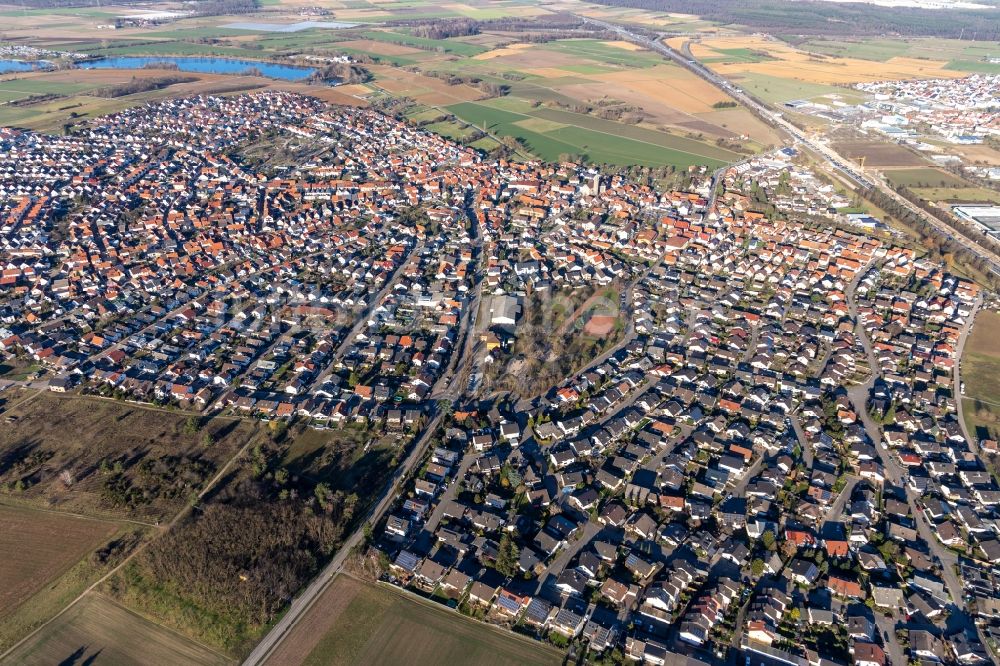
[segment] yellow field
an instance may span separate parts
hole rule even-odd
[[[409,97],[421,103],[433,105],[444,105],[483,98],[483,92],[465,84],[453,86],[439,79],[387,66],[368,66],[376,78],[375,85],[392,94]]]
[[[344,84],[346,85],[337,86],[336,91],[342,94],[349,95],[353,97],[365,97],[371,94],[372,90],[365,84]]]
[[[671,48],[677,50],[681,50],[682,46],[691,39],[688,37],[684,36],[682,37],[675,37],[664,40],[664,43]]]
[[[476,60],[489,60],[500,57],[516,55],[525,50],[532,48],[533,44],[523,43],[515,43],[502,48],[491,50],[472,57]]]
[[[340,42],[339,46],[346,48],[351,48],[379,55],[394,56],[416,54],[422,54],[427,52],[416,48],[400,44],[385,42],[381,42],[373,40],[362,39]]]
[[[680,68],[666,65],[659,65],[645,69],[592,75],[591,78],[613,84],[613,88],[605,89],[615,97],[629,101],[631,97],[641,97],[650,98],[664,105],[686,113],[699,113],[712,111],[712,104],[721,101],[725,101],[729,98],[713,85]]]
[[[622,49],[629,51],[638,51],[643,50],[641,47],[631,42],[618,40],[620,41],[606,41],[601,43],[605,45]]]
[[[574,75],[571,71],[553,67],[542,67],[538,68],[522,69],[524,73],[545,78],[559,78]]]
[[[525,120],[517,121],[514,124],[527,130],[538,132],[548,132],[568,126],[566,124],[541,118],[530,118]]]
[[[745,74],[760,74],[782,78],[790,78],[817,84],[847,84],[888,79],[941,78],[960,78],[966,74],[944,68],[947,62],[901,57],[891,58],[874,68],[871,61],[858,59],[822,56],[799,50],[781,42],[758,36],[741,36],[737,37],[711,37],[692,43],[691,52],[696,58],[709,60],[709,66],[722,75]],[[747,49],[765,53],[775,59],[756,62],[711,63],[711,59],[726,56],[725,49]]]

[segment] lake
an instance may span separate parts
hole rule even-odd
[[[0,59],[0,74],[12,72],[30,71],[35,69],[36,64],[39,69],[44,69],[47,64],[45,61],[40,61],[36,63],[10,59]]]
[[[256,61],[206,57],[123,56],[106,58],[78,63],[79,67],[87,69],[141,69],[153,63],[174,63],[180,71],[219,74],[240,74],[251,68],[259,70],[265,77],[290,81],[303,80],[316,71],[315,68]]]

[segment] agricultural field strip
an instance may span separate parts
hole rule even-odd
[[[63,575],[80,560],[111,537],[120,527],[117,521],[34,510],[36,509],[0,503],[0,543],[5,554],[5,565],[0,571],[3,592],[0,596],[0,617],[12,612],[52,581]]]

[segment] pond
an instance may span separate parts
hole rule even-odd
[[[258,70],[264,76],[271,78],[292,81],[305,79],[316,71],[315,68],[249,60],[203,57],[124,56],[98,59],[79,63],[79,67],[87,69],[141,69],[153,63],[174,63],[180,71],[219,74],[241,74],[252,68]]]

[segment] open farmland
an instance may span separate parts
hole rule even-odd
[[[1000,338],[996,335],[1000,327],[1000,313],[988,310],[984,310],[977,315],[974,328],[967,341],[962,359],[961,377],[965,386],[965,393],[963,397],[963,409],[965,421],[971,435],[977,439],[1000,437],[1000,401],[996,400],[1000,393]]]
[[[813,53],[795,48],[784,42],[760,36],[705,36],[690,44],[691,53],[723,76],[757,74],[783,79],[793,79],[812,84],[831,85],[847,85],[860,82],[890,79],[933,78],[950,78],[962,76],[960,72],[949,69],[947,60],[929,59],[900,55],[881,60],[879,68],[873,68],[870,61],[850,56],[840,57]],[[750,58],[746,56],[748,52],[757,56]]]
[[[109,539],[120,527],[115,523],[0,504],[0,557],[4,563],[0,570],[0,620],[4,619],[19,606],[42,588],[60,576],[81,559]]]
[[[600,121],[585,116],[581,118],[582,125],[562,124],[559,119],[570,119],[562,115],[544,110],[522,113],[510,111],[486,104],[470,102],[447,107],[448,111],[465,121],[493,134],[520,139],[531,152],[546,160],[555,161],[568,156],[583,156],[590,161],[621,165],[640,164],[650,166],[674,165],[684,167],[694,164],[701,164],[715,168],[728,161],[739,160],[737,154],[717,147],[677,137],[676,147],[668,147],[667,143],[675,139],[664,133],[661,138],[643,135],[643,138],[624,138],[629,135],[628,126],[607,122],[597,130],[586,127]],[[525,123],[533,118],[540,118],[551,122],[542,125]],[[658,143],[649,142],[654,137]]]
[[[267,663],[276,665],[339,666],[405,663],[414,666],[435,666],[439,664],[477,663],[485,666],[558,664],[562,658],[560,654],[538,643],[484,625],[431,602],[425,602],[399,592],[340,575],[320,598],[313,612],[293,628],[290,637],[281,643]]]
[[[256,436],[260,428],[253,422],[221,417],[201,425],[196,417],[104,399],[44,393],[4,413],[9,420],[0,431],[0,483],[16,496],[19,502],[98,516],[123,517],[152,522],[173,516],[237,450]]]
[[[808,100],[826,103],[835,99],[841,99],[845,101],[863,98],[847,88],[813,83],[791,78],[784,78],[756,73],[731,74],[730,79],[745,91],[766,102],[775,103],[782,103],[793,100]]]
[[[834,149],[840,154],[853,160],[859,161],[864,158],[866,167],[890,167],[899,168],[927,166],[928,162],[918,154],[900,145],[877,141],[848,141],[834,144]]]
[[[1000,73],[1000,65],[991,63],[986,59],[997,54],[997,43],[993,42],[933,38],[923,39],[878,39],[858,40],[824,38],[810,40],[801,44],[800,48],[816,53],[839,57],[846,57],[869,60],[881,63],[891,58],[904,57],[947,61],[946,69],[962,72]]]
[[[13,21],[14,34],[42,47],[85,52],[97,56],[134,55],[222,56],[310,64],[305,58],[345,54],[362,60],[373,79],[366,84],[372,91],[442,109],[462,102],[479,101],[505,94],[523,102],[577,112],[581,123],[542,131],[536,122],[498,134],[520,138],[537,157],[552,158],[568,153],[611,164],[623,164],[634,151],[640,165],[688,167],[692,155],[732,161],[735,147],[750,153],[776,143],[774,131],[743,108],[717,108],[729,99],[721,91],[654,53],[624,41],[590,37],[593,33],[578,31],[580,37],[534,42],[535,32],[483,26],[478,34],[436,39],[409,25],[374,26],[387,19],[415,21],[449,18],[492,19],[518,17],[545,17],[558,10],[516,0],[432,4],[405,0],[382,2],[352,1],[332,4],[334,20],[355,23],[356,27],[312,28],[291,32],[274,32],[266,25],[297,21],[294,5],[280,3],[268,8],[267,21],[235,23],[225,17],[188,17],[149,29],[125,27],[104,38],[95,38],[96,25],[117,14],[118,8],[92,13],[85,11],[71,13],[77,29],[71,29],[61,12],[51,12],[51,29],[39,35],[20,34],[21,25],[38,25],[46,10],[31,10],[27,22]],[[87,73],[78,81],[42,78],[37,84],[44,93],[53,92],[60,97],[26,106],[0,106],[0,123],[46,131],[62,131],[69,121],[111,112],[155,99],[186,94],[228,92],[262,86],[307,92],[336,103],[359,104],[357,91],[231,75],[201,76],[196,82],[114,99],[96,98],[91,93],[100,81]],[[656,26],[703,27],[694,17],[574,5],[573,9],[608,18]],[[430,125],[429,130],[483,149],[497,148],[497,141],[452,122]],[[618,151],[583,118],[591,116],[598,121],[628,121],[610,126],[631,141]],[[23,87],[0,87],[0,102],[23,100],[30,93]],[[669,145],[680,139],[703,144],[691,150]],[[65,77],[68,73],[37,74],[41,77]],[[719,139],[727,143],[722,150],[715,144]],[[644,143],[668,149],[655,151]]]
[[[49,666],[53,664],[86,664],[96,666],[107,664],[160,666],[164,664],[187,664],[193,666],[210,666],[232,663],[226,657],[155,624],[102,596],[91,593],[21,646],[4,661],[21,666]]]

